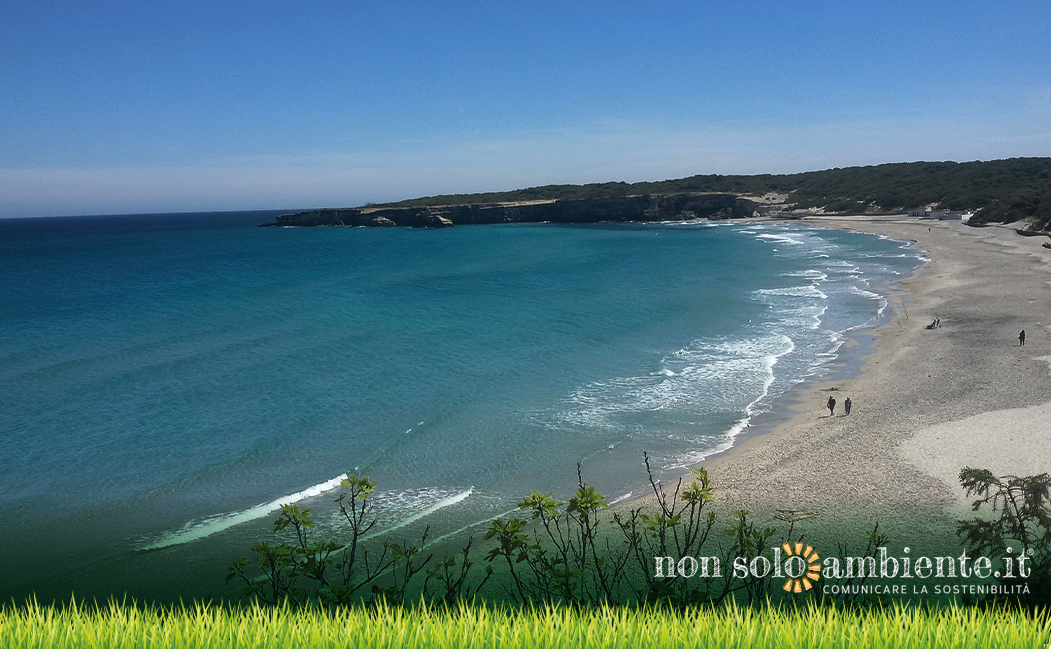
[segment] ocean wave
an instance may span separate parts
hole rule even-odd
[[[612,505],[619,503],[628,499],[632,497],[632,492],[630,491],[615,498],[607,504]]]
[[[874,254],[806,233],[786,232],[757,225],[741,229],[779,249],[777,257],[787,257],[807,266],[778,273],[782,277],[801,278],[805,285],[752,290],[754,299],[771,307],[761,319],[749,320],[748,326],[754,336],[695,343],[664,356],[659,366],[644,376],[615,379],[587,385],[569,395],[558,422],[573,429],[603,428],[641,439],[661,440],[661,453],[650,453],[662,470],[688,466],[732,446],[736,437],[753,423],[757,415],[769,411],[776,399],[809,377],[826,372],[854,330],[871,327],[882,319],[889,302],[879,291],[870,289],[896,277],[903,258],[920,258],[910,249]],[[793,346],[782,353],[759,353],[746,347],[758,340],[770,340],[782,335]]]
[[[436,545],[450,538],[462,538],[463,534],[468,531],[473,529],[477,529],[490,524],[492,520],[505,518],[513,514],[520,514],[521,510],[517,507],[498,512],[484,518],[475,520],[458,528],[440,535],[429,540],[421,549],[425,549]]]
[[[765,379],[761,389],[754,399],[745,406],[743,416],[732,424],[713,445],[711,439],[703,440],[708,443],[694,444],[691,450],[666,464],[663,468],[669,470],[680,468],[696,464],[713,455],[729,449],[738,435],[748,428],[755,416],[769,409],[768,398],[776,378],[774,368],[782,357],[794,351],[796,347],[790,338],[783,336],[783,340],[788,344],[778,353],[764,357],[765,373]]]
[[[880,294],[865,290],[855,285],[851,285],[848,289],[848,292],[852,294],[857,295],[871,299],[881,299],[882,297]]]
[[[803,286],[788,287],[771,289],[759,289],[753,292],[756,295],[795,297],[799,297],[827,299],[828,295],[820,290],[814,285],[807,285]]]
[[[296,503],[332,490],[338,488],[343,480],[347,479],[347,474],[342,474],[332,479],[287,496],[240,511],[216,515],[200,520],[192,520],[178,530],[166,533],[136,545],[137,550],[152,550],[186,543],[202,539],[235,526],[261,518],[281,509],[282,506]]]
[[[564,408],[553,415],[557,425],[630,431],[640,415],[662,413],[676,421],[684,418],[716,414],[741,413],[746,417],[751,404],[765,395],[773,381],[773,368],[778,358],[794,350],[794,343],[788,336],[779,334],[765,334],[748,338],[702,340],[668,354],[662,360],[660,369],[650,373],[592,382],[575,390],[564,399]]]
[[[814,305],[807,305],[800,308],[787,308],[783,307],[778,311],[776,327],[781,328],[787,331],[816,330],[821,326],[822,318],[829,308],[826,303]]]
[[[855,257],[866,259],[895,259],[913,257],[913,255],[902,253],[897,254],[885,253],[856,253]]]
[[[474,493],[474,486],[464,490],[452,493],[439,491],[440,496],[437,500],[433,500],[434,491],[428,490],[412,490],[390,495],[384,494],[377,494],[375,503],[378,509],[387,512],[386,524],[379,524],[376,529],[363,537],[362,540],[384,536],[413,524],[441,510],[464,501]],[[404,507],[407,501],[415,501],[416,506]],[[391,506],[399,501],[403,507]],[[421,507],[418,505],[421,501],[425,504]],[[425,498],[429,494],[432,498]]]
[[[816,282],[822,282],[828,280],[828,275],[820,270],[814,269],[806,269],[808,270],[796,271],[792,271],[780,273],[780,276],[787,277],[801,277],[812,280]]]
[[[372,499],[377,511],[383,513],[375,530],[364,536],[361,540],[384,536],[417,522],[441,510],[464,501],[474,493],[473,485],[465,490],[419,489],[394,492],[374,492]],[[337,478],[274,501],[241,511],[219,515],[188,523],[176,531],[167,533],[137,545],[138,550],[153,550],[192,542],[225,530],[237,525],[259,519],[280,510],[281,506],[312,498],[339,487],[342,480],[348,478],[345,474]],[[317,518],[317,522],[337,531],[347,525],[339,512],[330,512],[326,519]]]
[[[803,236],[794,236],[783,234],[762,233],[754,236],[758,239],[763,239],[778,243],[782,243],[790,245],[804,245],[808,242],[805,241]]]
[[[865,273],[859,265],[849,262],[840,260],[831,259],[825,263],[827,271],[838,276],[847,275],[862,275]]]

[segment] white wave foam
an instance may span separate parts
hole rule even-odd
[[[773,242],[791,245],[805,245],[806,241],[797,236],[778,234],[762,233],[755,235],[755,238],[769,240]]]
[[[783,308],[779,310],[777,315],[780,326],[787,327],[789,331],[808,330],[815,330],[819,328],[821,324],[821,319],[828,310],[828,305],[823,303],[816,305],[807,305],[800,308]]]
[[[776,377],[773,369],[781,358],[795,350],[795,343],[786,336],[782,336],[783,340],[787,342],[787,346],[779,353],[765,357],[765,365],[766,375],[761,392],[744,409],[744,416],[733,424],[724,434],[720,444],[706,449],[699,449],[681,457],[676,461],[663,468],[667,470],[684,467],[699,463],[709,456],[725,451],[733,445],[734,439],[748,427],[755,416],[764,410],[765,403]]]
[[[848,289],[849,293],[857,295],[871,299],[880,299],[883,297],[876,293],[862,289],[855,285],[851,285]]]
[[[698,346],[697,351],[709,350],[730,356],[738,356],[748,358],[763,358],[780,356],[791,351],[793,343],[786,335],[773,335],[743,340],[717,340],[707,341],[703,344]]]
[[[398,523],[392,526],[379,529],[363,537],[362,540],[366,540],[372,538],[382,535],[387,535],[392,532],[412,524],[440,510],[463,501],[473,493],[474,487],[472,486],[466,490],[449,496],[442,499],[430,506],[418,512],[412,514],[404,518],[400,519]]]
[[[611,505],[611,506],[620,502],[624,501],[628,499],[633,495],[630,491],[614,499],[607,504]]]
[[[521,509],[515,508],[499,513],[481,520],[476,521],[463,526],[457,529],[429,540],[423,547],[423,549],[436,545],[449,538],[459,537],[468,530],[489,524],[494,519],[501,519],[516,513],[521,513]]]
[[[747,415],[751,403],[764,396],[773,380],[772,368],[779,358],[795,349],[792,339],[780,334],[766,334],[757,337],[698,341],[687,347],[668,354],[662,361],[671,374],[661,372],[594,382],[576,389],[565,398],[566,409],[552,415],[557,424],[592,429],[627,431],[637,424],[637,417],[661,413],[661,420],[671,423],[716,414],[743,412]]]
[[[346,473],[335,478],[273,501],[240,511],[213,516],[202,520],[190,521],[179,530],[164,534],[152,541],[138,546],[137,550],[152,550],[186,543],[202,539],[240,524],[261,518],[281,509],[283,505],[291,504],[317,496],[340,486],[341,482],[348,478]]]
[[[138,546],[137,550],[151,550],[178,545],[201,539],[234,526],[260,518],[279,510],[282,505],[290,504],[319,495],[337,487],[348,476],[344,474],[339,477],[294,494],[242,511],[212,517],[199,521],[192,521],[179,530],[164,535],[152,541]],[[465,490],[445,496],[425,507],[406,516],[398,518],[396,523],[376,530],[360,539],[365,540],[390,533],[412,524],[445,508],[461,502],[469,497],[475,491],[473,486]],[[424,490],[424,492],[377,493],[374,497],[379,501],[405,502],[413,500],[412,496],[429,496],[434,490]],[[344,522],[338,513],[331,516],[332,520],[338,524]]]
[[[903,253],[899,254],[877,253],[856,253],[856,256],[860,258],[875,259],[889,259],[913,257],[917,255]],[[903,246],[898,248],[904,248]]]
[[[871,256],[853,251],[841,252],[839,246],[822,246],[814,241],[815,245],[799,250],[799,256],[815,259],[807,263],[813,268],[782,273],[783,277],[799,277],[813,282],[812,287],[790,287],[786,289],[764,289],[753,292],[757,299],[772,306],[776,320],[768,324],[771,330],[788,332],[800,345],[799,353],[787,359],[778,358],[787,366],[787,373],[778,372],[777,380],[764,387],[761,397],[750,403],[745,416],[736,422],[713,444],[711,439],[697,439],[694,449],[677,458],[662,458],[661,463],[670,462],[666,469],[689,466],[732,446],[734,438],[751,424],[756,414],[767,411],[771,402],[795,385],[813,376],[826,372],[854,331],[871,327],[880,321],[888,305],[887,297],[869,289],[868,273],[872,271],[874,279],[902,274],[888,266],[902,257],[922,259],[915,249],[898,253],[871,255],[872,262],[862,262],[857,259]],[[818,292],[824,297],[833,296],[834,316],[829,323],[823,323],[828,301],[819,311],[812,308],[822,303],[806,299],[784,299],[794,297],[817,297]],[[875,314],[855,301],[845,312],[838,307],[840,299],[850,293],[874,301]],[[836,331],[825,328],[831,324],[836,329],[857,321],[849,315],[859,306],[858,315],[868,312],[866,321]],[[690,440],[684,438],[678,446],[689,448]]]
[[[780,276],[789,277],[801,277],[812,280],[819,283],[828,280],[828,274],[816,269],[808,269],[801,271],[793,271],[780,273]]]
[[[828,295],[823,292],[813,285],[800,286],[770,289],[759,289],[753,292],[757,295],[801,297],[827,299]]]

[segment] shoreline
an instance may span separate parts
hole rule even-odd
[[[876,352],[873,347],[877,329],[890,323],[885,323],[861,329],[849,335],[833,359],[818,372],[805,378],[771,401],[771,409],[755,415],[747,426],[733,438],[732,446],[715,451],[699,462],[688,466],[694,468],[709,468],[713,465],[731,460],[743,446],[758,443],[767,436],[775,433],[781,428],[792,425],[801,415],[801,410],[806,408],[810,393],[816,389],[825,391],[824,385],[835,386],[837,381],[847,381],[857,376],[862,370],[862,366],[869,356]],[[837,404],[841,403],[846,394],[840,395],[837,387]],[[841,405],[836,406],[841,415]]]
[[[971,228],[960,223],[897,217],[813,217],[803,220],[807,225],[851,230],[914,241],[931,259],[895,284],[887,295],[892,317],[886,323],[857,332],[872,339],[872,353],[860,354],[855,372],[845,360],[843,373],[835,370],[795,386],[770,414],[774,421],[752,427],[736,438],[733,446],[702,461],[716,488],[716,511],[750,510],[760,525],[773,524],[777,509],[803,510],[818,514],[809,529],[833,530],[838,541],[878,522],[893,546],[919,541],[955,543],[955,519],[968,515],[964,494],[954,478],[964,466],[988,468],[998,475],[1027,475],[1051,471],[1051,435],[1042,424],[1051,410],[1050,344],[1051,307],[1045,290],[1051,282],[1051,260],[1035,239],[1026,239],[1005,228]],[[840,404],[847,395],[854,400],[854,413],[845,418],[840,406],[832,419],[823,405],[832,389]],[[1027,330],[1026,347],[1018,347],[1019,330]],[[925,326],[938,317],[943,326],[929,331]]]
[[[837,385],[855,379],[862,371],[865,364],[876,351],[875,344],[884,328],[895,324],[896,312],[891,303],[893,297],[902,298],[901,282],[921,272],[930,259],[916,267],[908,276],[888,282],[884,296],[887,300],[886,310],[873,325],[857,327],[844,336],[844,340],[834,352],[832,360],[790,387],[786,392],[772,400],[770,409],[755,416],[744,429],[733,438],[731,446],[714,452],[703,460],[690,466],[697,468],[732,460],[733,456],[745,445],[756,443],[753,438],[761,439],[783,428],[795,425],[805,416],[811,394],[815,391],[826,392],[841,392]],[[798,223],[802,219],[764,219],[775,222]],[[836,394],[838,407],[842,415],[842,401],[848,394]],[[847,227],[833,227],[865,234],[874,234],[865,231]],[[896,239],[911,244],[916,244],[914,239]],[[744,224],[750,220],[740,220]]]
[[[844,336],[844,340],[834,352],[831,360],[790,387],[783,393],[770,401],[770,409],[753,416],[745,428],[733,437],[731,445],[713,452],[702,460],[688,466],[695,468],[730,457],[743,444],[754,437],[761,438],[793,422],[798,415],[798,410],[805,406],[808,392],[816,386],[852,379],[861,372],[862,366],[869,356],[875,353],[874,344],[880,328],[893,324],[893,315],[881,314],[878,322],[870,326],[863,326],[852,330]],[[914,272],[923,267],[921,263]]]

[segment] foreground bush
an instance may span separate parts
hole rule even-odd
[[[794,525],[817,514],[783,509],[775,518],[789,524],[788,529],[758,526],[744,509],[733,512],[733,519],[715,535],[717,515],[707,509],[715,497],[711,481],[705,469],[690,469],[690,474],[666,486],[654,479],[647,454],[642,455],[654,498],[650,511],[640,506],[610,513],[604,496],[584,481],[579,462],[577,466],[578,487],[565,503],[535,490],[520,502],[516,514],[492,520],[482,540],[490,543],[481,565],[470,555],[475,538],[469,538],[458,554],[447,553],[438,561],[427,551],[427,527],[417,542],[373,539],[378,519],[374,516],[374,481],[354,474],[340,483],[344,490],[335,498],[342,521],[343,539],[319,538],[311,509],[287,503],[272,528],[279,542],[260,542],[250,548],[255,558],[239,557],[228,570],[227,582],[242,583],[241,598],[268,605],[340,607],[368,602],[406,603],[416,601],[421,594],[427,601],[453,605],[481,599],[537,605],[659,604],[680,607],[720,603],[728,598],[754,605],[773,599],[792,599],[801,591],[781,592],[781,582],[768,575],[736,577],[729,567],[736,561],[769,560],[790,542],[802,549],[805,538]],[[702,571],[699,575],[655,574],[655,558],[701,557],[713,535],[725,538],[711,550],[725,570]],[[878,549],[888,541],[876,527],[866,535],[868,545],[859,555],[875,561]],[[820,595],[822,602],[847,605],[876,600],[865,594]],[[840,581],[840,585],[863,585],[869,574]],[[503,580],[493,579],[489,589],[482,590],[494,575],[494,565],[504,571]],[[848,556],[849,549],[839,544],[839,558]]]
[[[262,607],[228,608],[200,605],[190,608],[159,609],[117,604],[99,608],[38,606],[35,602],[23,607],[7,606],[0,610],[0,647],[7,649],[124,648],[129,647],[182,648],[284,649],[314,647],[516,648],[551,647],[583,648],[692,647],[769,649],[861,647],[872,648],[1047,648],[1051,623],[1046,611],[1035,614],[1009,609],[946,608],[932,609],[899,606],[883,610],[871,608],[852,612],[829,607],[790,609],[704,606],[683,611],[667,608],[597,607],[489,608],[478,606],[439,610],[431,608],[386,606],[341,608],[334,612],[312,608]]]
[[[415,602],[421,595],[431,603],[454,605],[479,599],[543,605],[654,604],[686,608],[733,599],[750,605],[775,600],[793,603],[813,587],[808,579],[784,581],[784,575],[750,571],[738,576],[736,563],[771,566],[772,558],[791,547],[814,558],[808,578],[835,578],[838,591],[814,590],[819,603],[842,606],[885,603],[886,595],[867,594],[862,587],[873,575],[889,540],[876,523],[863,550],[838,543],[835,551],[822,553],[832,572],[819,573],[818,557],[796,525],[818,514],[799,510],[779,510],[775,518],[789,527],[760,527],[741,509],[719,530],[711,505],[716,491],[705,469],[691,469],[691,478],[664,485],[654,479],[647,454],[642,455],[654,498],[651,503],[610,512],[602,494],[585,482],[579,463],[577,469],[578,487],[564,503],[536,490],[520,501],[516,514],[492,520],[482,540],[489,545],[481,564],[470,555],[475,540],[471,537],[457,554],[447,553],[438,561],[427,551],[427,529],[417,543],[370,539],[377,524],[372,496],[377,484],[355,474],[341,482],[345,489],[335,499],[344,523],[342,541],[317,537],[311,509],[284,504],[273,530],[284,537],[279,543],[260,542],[251,548],[256,560],[238,558],[228,570],[227,580],[242,583],[241,597],[269,605],[340,607],[370,601],[396,603]],[[1031,608],[1051,606],[1051,475],[997,477],[987,469],[963,468],[960,483],[982,516],[958,522],[957,532],[972,555],[995,558],[1012,557],[1003,577],[998,570],[993,577],[1007,590],[967,601],[993,607],[1011,603]],[[713,560],[711,574],[706,566],[697,575],[662,566],[677,559],[709,555]],[[872,567],[840,575],[838,565],[863,565],[864,558]],[[503,571],[502,579],[492,579],[495,566]]]

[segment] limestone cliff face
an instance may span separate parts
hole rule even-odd
[[[372,208],[320,209],[278,216],[274,226],[359,226],[382,227],[391,225],[417,227],[450,227],[454,225],[477,224],[546,222],[562,223],[646,222],[707,218],[714,219],[752,216],[758,207],[755,203],[732,194],[682,194],[652,195],[541,202],[442,206],[419,208]]]

